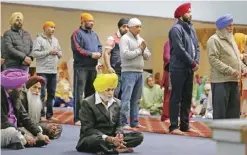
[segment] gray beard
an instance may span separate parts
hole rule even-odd
[[[42,103],[39,95],[33,95],[29,89],[27,93],[28,105],[28,112],[29,116],[35,123],[39,123],[41,116]]]

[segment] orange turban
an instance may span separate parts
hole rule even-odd
[[[55,27],[55,23],[51,21],[46,21],[43,26],[44,31],[47,27]]]
[[[245,47],[246,43],[246,35],[242,33],[235,33],[234,36],[234,38],[239,50],[241,53],[244,52]]]
[[[176,9],[176,10],[174,14],[175,19],[176,18],[179,18],[187,13],[188,11],[191,7],[191,3],[185,3],[181,5]]]
[[[91,14],[87,13],[82,13],[81,16],[81,22],[89,21],[90,20],[94,20],[93,16]]]

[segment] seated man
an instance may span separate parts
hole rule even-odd
[[[49,137],[42,134],[42,131],[37,124],[30,119],[21,102],[21,98],[22,86],[28,79],[28,73],[20,69],[9,69],[1,72],[1,147],[3,148],[22,149],[26,147],[35,146],[37,147],[46,145],[50,143]],[[24,126],[21,128],[17,128],[22,124]]]
[[[43,77],[39,76],[32,76],[26,83],[26,87],[28,90],[27,92],[23,91],[22,94],[22,104],[27,112],[28,112],[29,117],[42,128],[43,132],[43,134],[47,135],[50,139],[56,139],[60,137],[62,130],[62,126],[58,124],[52,123],[42,123],[40,122],[41,116],[42,103],[40,95],[42,85],[45,84],[45,80]]]
[[[113,97],[114,93],[114,89],[117,87],[118,81],[118,76],[115,74],[98,74],[94,82],[94,86],[96,93],[83,100],[81,104],[81,108],[79,114],[79,118],[81,122],[80,138],[76,147],[77,151],[82,152],[97,152],[103,154],[116,154],[124,152],[133,152],[133,148],[141,144],[143,137],[142,133],[135,132],[129,133],[123,133],[122,129],[120,125],[120,101]]]

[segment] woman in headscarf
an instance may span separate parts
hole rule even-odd
[[[206,75],[204,76],[203,77],[201,83],[202,84],[198,87],[197,92],[196,101],[200,100],[201,93],[202,95],[204,92],[204,88],[206,83],[210,83],[210,80],[208,76]]]
[[[152,115],[161,115],[162,110],[163,98],[163,92],[164,90],[160,88],[160,85],[156,84],[155,84],[153,79],[152,74],[148,74],[145,80],[144,88],[143,89],[142,98],[140,102],[141,109],[139,113],[142,114],[148,114],[150,113]]]
[[[246,63],[247,65],[246,57],[247,55],[244,50],[245,50],[245,47],[247,43],[247,35],[246,35],[242,33],[235,33],[234,36],[234,38],[239,50],[241,59],[245,65]],[[246,117],[247,115],[247,78],[246,76],[242,76],[240,83],[241,97],[241,112],[242,116]]]

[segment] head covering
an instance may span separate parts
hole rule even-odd
[[[211,84],[205,84],[204,89],[205,90],[211,90]]]
[[[141,21],[137,18],[131,18],[128,23],[128,27],[131,27],[140,25],[141,26],[142,25]]]
[[[28,89],[34,85],[39,82],[42,84],[40,85],[44,85],[45,83],[45,79],[41,76],[34,76],[30,77],[30,78],[26,83],[26,88]]]
[[[188,11],[191,7],[191,3],[185,3],[181,5],[175,10],[174,15],[175,18],[179,18],[187,13]]]
[[[96,91],[100,93],[103,92],[109,88],[116,88],[118,84],[118,76],[114,73],[110,74],[98,74],[93,84]]]
[[[18,20],[18,18],[22,19],[23,22],[24,18],[24,17],[22,13],[20,12],[16,12],[12,14],[10,18],[9,23],[11,25],[13,25],[17,18]]]
[[[93,16],[91,14],[87,13],[82,13],[81,16],[81,22],[89,21],[90,20],[94,20]]]
[[[21,69],[8,69],[1,72],[1,85],[5,88],[10,89],[14,89],[19,87],[23,85],[28,79],[28,73],[25,71]]]
[[[233,22],[233,16],[231,14],[227,14],[223,16],[221,16],[221,17],[217,19],[216,24],[217,28],[220,29],[226,28],[229,24]]]
[[[46,21],[43,26],[44,31],[47,27],[55,27],[56,26],[54,22],[52,21]]]
[[[122,27],[123,25],[127,25],[129,21],[129,19],[123,18],[121,18],[118,23],[118,28]]]
[[[235,33],[234,36],[234,38],[239,50],[241,53],[244,52],[245,46],[247,44],[246,40],[247,42],[247,37],[246,39],[247,36],[247,35],[246,35],[242,33]]]

